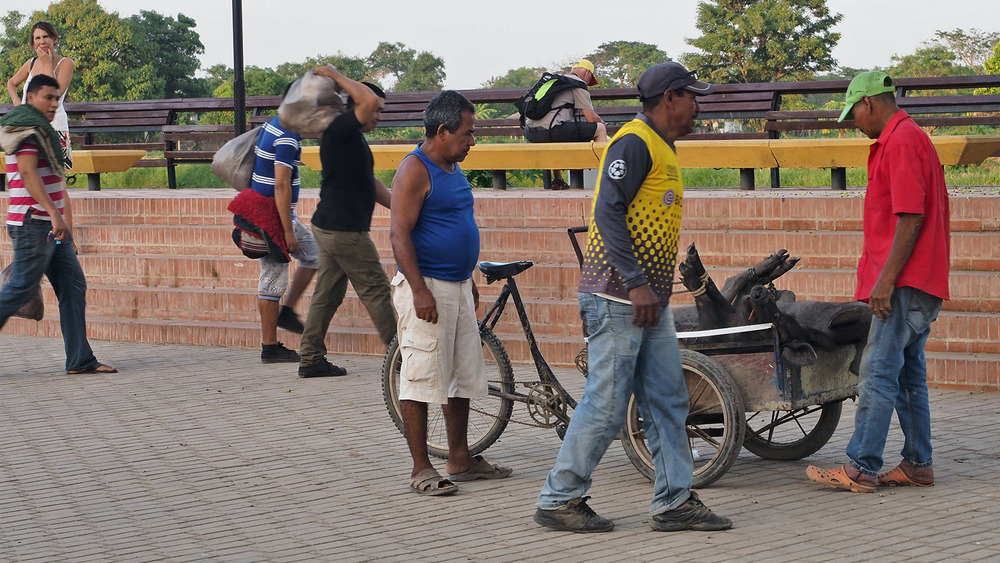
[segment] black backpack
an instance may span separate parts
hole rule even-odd
[[[552,109],[562,109],[575,107],[572,103],[567,103],[557,108],[553,108],[552,104],[556,94],[574,88],[582,88],[586,90],[587,86],[581,81],[572,79],[566,76],[545,72],[537,82],[523,95],[513,103],[519,111],[521,124],[523,127],[526,119],[543,119]]]

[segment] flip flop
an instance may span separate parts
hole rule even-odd
[[[888,486],[906,486],[929,487],[934,485],[933,481],[929,482],[921,482],[913,479],[906,475],[901,466],[896,466],[895,468],[878,474],[878,481],[879,485]]]
[[[453,474],[449,473],[449,478],[453,481],[460,482],[464,482],[482,479],[500,479],[508,477],[513,472],[512,468],[507,467],[496,464],[492,464],[484,459],[480,454],[473,458],[478,463],[470,469],[464,472]]]
[[[411,478],[410,483],[411,490],[425,496],[443,496],[452,494],[458,491],[458,486],[448,479],[441,476],[438,471],[432,468],[428,468],[421,471],[416,475]]]
[[[87,368],[76,370],[67,370],[67,374],[75,375],[80,374],[102,374],[119,373],[116,368],[98,362]]]
[[[848,490],[858,493],[872,493],[876,492],[876,487],[872,486],[864,485],[850,478],[843,466],[827,470],[813,466],[809,466],[806,471],[807,476],[810,480],[835,488]]]

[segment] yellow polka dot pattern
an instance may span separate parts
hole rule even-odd
[[[648,283],[664,305],[668,303],[671,292],[678,249],[683,200],[683,185],[675,153],[659,135],[641,120],[633,120],[622,128],[611,142],[630,132],[641,137],[649,148],[654,163],[627,212],[626,220],[636,261],[645,273]],[[606,294],[627,299],[628,293],[617,271],[607,260],[603,240],[592,218],[591,219],[579,287],[580,291]],[[597,190],[593,201],[596,207],[602,178],[610,172],[604,161],[606,153],[602,157]]]

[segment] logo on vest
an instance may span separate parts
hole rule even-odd
[[[662,200],[665,206],[669,207],[673,205],[676,197],[673,190],[668,190],[664,195]]]
[[[619,159],[612,162],[608,167],[608,174],[610,178],[615,180],[619,180],[623,179],[626,175],[626,165],[623,159]]]

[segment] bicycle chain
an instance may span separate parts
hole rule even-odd
[[[512,415],[504,419],[509,423],[513,423],[525,426],[539,428],[552,428],[552,425],[545,425],[537,423],[521,421],[513,419],[513,414],[514,410],[512,410]],[[543,383],[540,381],[534,381],[530,382],[520,381],[516,381],[514,385],[522,385],[531,388]],[[495,415],[495,414],[476,409],[470,406],[470,411],[493,418],[501,419],[502,418]],[[500,380],[488,380],[488,383],[501,384],[504,382]]]

